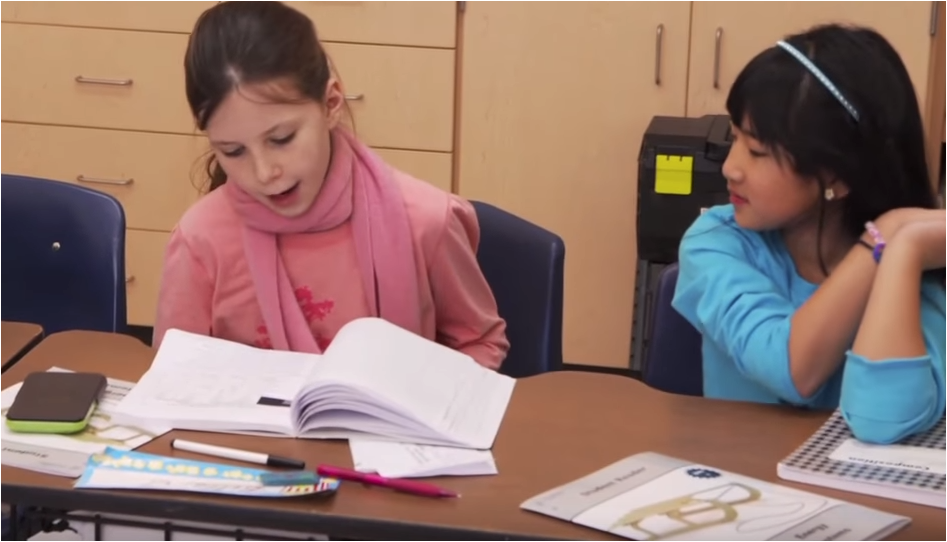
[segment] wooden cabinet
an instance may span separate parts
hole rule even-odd
[[[935,183],[939,170],[941,137],[937,135],[944,118],[944,2],[911,1],[899,2],[890,1],[752,2],[693,2],[687,109],[689,117],[710,113],[725,113],[725,102],[730,86],[742,68],[758,53],[788,35],[800,32],[818,24],[833,22],[871,27],[882,34],[899,53],[914,84],[926,126],[928,163]]]
[[[3,22],[30,23],[57,26],[152,31],[190,34],[199,15],[217,2],[208,1],[169,2],[159,1],[122,1],[114,2],[100,1],[78,2],[62,1],[39,2],[27,1],[7,1],[2,3],[1,13]]]
[[[470,2],[462,19],[457,184],[460,195],[493,203],[560,234],[566,242],[564,360],[569,363],[625,368],[629,366],[636,266],[636,231],[637,159],[642,135],[653,115],[700,116],[709,113],[726,113],[723,104],[732,81],[750,58],[785,35],[821,23],[834,21],[873,26],[886,35],[902,56],[925,108],[930,84],[939,76],[941,88],[929,105],[941,108],[932,117],[940,130],[943,116],[943,41],[939,64],[932,62],[931,2],[812,2],[572,3]]]
[[[737,75],[752,58],[787,35],[800,32],[818,24],[832,22],[854,24],[874,28],[886,37],[900,54],[914,83],[923,108],[926,99],[929,75],[931,3],[916,1],[894,2],[851,2],[833,1],[811,2],[694,2],[690,49],[688,115],[695,116],[710,113],[725,113],[724,103],[729,89]]]
[[[442,49],[327,43],[326,48],[344,88],[359,138],[368,145],[377,147],[451,152],[453,143],[454,51]]]
[[[428,2],[416,1],[373,1],[355,2],[323,1],[292,1],[286,3],[307,15],[314,21],[320,40],[334,42],[408,46],[451,49],[456,47],[456,3],[445,1]]]
[[[677,2],[564,3],[472,2],[467,5],[463,27],[461,95],[459,106],[459,193],[467,198],[488,201],[558,233],[566,243],[564,357],[568,363],[628,367],[636,264],[637,157],[643,131],[653,115],[684,115],[685,107],[690,4]]]
[[[2,9],[3,111],[2,171],[84,184],[115,196],[126,210],[128,323],[147,326],[153,323],[165,246],[171,230],[205,185],[204,162],[209,147],[196,128],[185,99],[183,59],[190,33],[199,15],[215,2],[3,2]],[[289,3],[312,18],[346,90],[357,134],[395,167],[450,191],[453,165],[456,2],[293,2]]]
[[[3,121],[10,121],[189,134],[198,133],[185,98],[183,60],[189,36],[179,34],[4,23],[2,27],[2,48],[3,74],[9,77],[2,89]]]
[[[6,140],[16,144],[3,143],[3,172],[27,173],[32,176],[80,184],[108,193],[118,199],[125,211],[128,228],[169,232],[188,207],[198,199],[205,178],[204,167],[208,146],[203,137],[141,132],[131,132],[3,122],[2,129]]]

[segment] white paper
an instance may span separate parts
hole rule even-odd
[[[2,412],[0,423],[0,439],[2,443],[2,454],[0,460],[2,464],[49,474],[68,477],[76,477],[80,475],[90,455],[102,452],[108,447],[124,450],[132,450],[166,433],[170,429],[164,425],[127,419],[119,422],[116,418],[116,407],[133,387],[133,383],[115,379],[107,379],[108,385],[86,429],[80,433],[69,435],[18,433],[10,430],[6,424],[6,413],[13,403],[22,385],[22,381],[0,392],[0,405]],[[67,370],[53,367],[50,372],[65,372]]]
[[[366,390],[385,404],[396,405],[400,412],[408,414],[423,426],[431,427],[438,435],[447,436],[450,443],[469,448],[484,449],[491,448],[511,397],[516,380],[482,367],[467,355],[404,330],[381,319],[368,318],[353,321],[342,328],[325,354],[323,362],[313,369],[313,382],[335,382]]]
[[[901,445],[874,445],[861,442],[855,439],[847,439],[828,456],[832,460],[852,463],[865,464],[870,466],[885,467],[944,475],[947,474],[947,451],[943,449],[935,449]]]
[[[318,355],[259,349],[237,343],[172,329],[168,331],[150,368],[118,407],[121,414],[137,418],[158,419],[178,429],[225,431],[270,431],[291,434],[290,408],[257,404],[262,397],[291,401],[300,388],[313,365],[319,361]]]
[[[470,476],[497,475],[497,469],[492,453],[487,450],[477,450],[447,447],[419,445],[361,439],[350,439],[349,443],[355,469],[362,472],[373,472],[388,478],[416,478],[442,476]]]

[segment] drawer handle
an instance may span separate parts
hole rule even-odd
[[[133,275],[128,275],[127,277],[126,275],[125,282],[127,284],[129,284],[135,281],[135,276]]]
[[[76,177],[78,182],[82,183],[101,184],[122,186],[126,186],[130,185],[134,182],[134,178],[120,179],[111,179],[88,177],[81,174]]]
[[[344,96],[345,100],[350,101],[360,101],[364,99],[364,94],[360,93],[356,94],[345,94]]]
[[[660,86],[661,84],[661,67],[662,51],[664,27],[664,24],[659,24],[656,29],[655,61],[655,73],[654,77],[655,85]]]
[[[720,81],[721,43],[723,36],[723,27],[717,27],[715,34],[713,68],[713,89],[720,89]]]
[[[75,81],[79,83],[103,85],[116,86],[130,86],[134,83],[132,79],[118,79],[96,78],[86,77],[81,75],[75,76]]]

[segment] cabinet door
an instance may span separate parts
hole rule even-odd
[[[159,1],[107,1],[78,2],[66,1],[36,2],[30,1],[7,1],[2,3],[2,10],[0,16],[4,22],[10,22],[111,29],[136,30],[190,34],[200,14],[214,5],[217,2],[203,1],[173,2]]]
[[[321,41],[445,48],[454,48],[456,44],[456,2],[384,1],[350,2],[328,1],[292,1],[287,4],[309,16],[313,20]]]
[[[751,2],[693,2],[693,8],[688,107],[688,116],[699,116],[709,113],[725,113],[725,102],[730,86],[743,67],[757,54],[785,36],[822,23],[845,23],[871,27],[886,37],[901,55],[914,84],[923,110],[928,90],[928,68],[931,46],[931,2],[910,1],[902,2],[831,1],[813,2]]]
[[[469,2],[463,23],[458,188],[462,197],[489,202],[560,235],[566,244],[564,355],[566,363],[628,367],[636,264],[637,157],[643,133],[653,115],[684,115],[690,3]]]

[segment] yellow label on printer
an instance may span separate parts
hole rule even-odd
[[[655,192],[659,194],[682,195],[690,195],[692,191],[693,175],[693,156],[658,155],[656,159]]]

